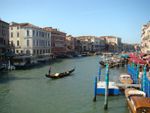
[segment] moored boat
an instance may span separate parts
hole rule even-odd
[[[48,74],[45,75],[46,77],[55,79],[60,78],[67,76],[68,76],[73,72],[75,71],[75,68],[71,69],[71,70],[60,73]]]
[[[120,77],[120,82],[124,84],[132,84],[133,82],[133,81],[130,75],[126,74],[121,74]]]
[[[128,106],[131,112],[132,113],[150,113],[150,98],[144,97],[146,96],[145,92],[135,89],[131,88],[129,88],[125,90],[125,94]]]
[[[115,82],[111,82],[110,80],[108,88],[108,95],[119,95],[120,93],[120,91],[118,87],[117,87]],[[99,81],[97,84],[97,94],[100,95],[105,95],[105,91],[106,83],[105,81]]]

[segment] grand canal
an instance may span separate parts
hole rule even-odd
[[[104,111],[103,107],[104,103],[104,96],[98,96],[95,103],[92,101],[94,92],[93,90],[94,86],[94,79],[98,72],[98,66],[99,66],[98,62],[100,58],[99,56],[94,56],[90,57],[78,58],[58,60],[50,64],[52,69],[52,73],[55,72],[61,72],[65,70],[70,69],[75,66],[76,68],[75,73],[74,71],[72,75],[61,79],[53,80],[45,77],[45,75],[48,71],[50,65],[39,66],[35,68],[27,70],[16,70],[11,72],[5,73],[0,73],[0,113],[129,113],[126,104],[124,95],[109,97],[108,102],[109,100],[108,110]],[[126,71],[125,68],[115,68],[110,70],[110,80],[114,81],[119,82],[119,74]],[[102,73],[102,79],[104,79],[105,70],[103,68]]]

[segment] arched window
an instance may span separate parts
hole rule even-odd
[[[30,50],[26,50],[26,54],[29,55],[30,55]]]
[[[17,46],[19,46],[19,39],[17,42]]]

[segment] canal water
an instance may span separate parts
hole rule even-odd
[[[99,64],[100,56],[91,56],[93,57],[88,57],[68,59],[57,60],[49,65],[39,66],[35,68],[27,70],[17,70],[7,73],[0,73],[0,113],[129,113],[126,104],[124,95],[116,96],[108,98],[108,110],[104,112],[104,96],[98,96],[96,103],[93,102],[94,86],[94,79],[98,72],[98,68]],[[58,72],[62,72],[65,70],[73,68],[75,66],[76,68],[72,75],[61,79],[53,80],[44,76],[48,71],[50,65],[51,65],[52,73]],[[115,68],[110,70],[110,80],[114,81],[119,82],[119,74],[126,71],[126,68]],[[105,69],[102,69],[102,79],[104,79]]]

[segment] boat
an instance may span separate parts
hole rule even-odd
[[[132,84],[133,82],[133,81],[130,75],[128,74],[121,74],[120,77],[120,82],[124,84]]]
[[[119,87],[117,86],[115,82],[111,82],[110,80],[108,88],[108,95],[119,95],[120,93]],[[99,81],[97,84],[97,94],[100,95],[105,95],[105,90],[106,82],[104,81]]]
[[[132,88],[128,88],[125,90],[125,94],[128,106],[131,113],[150,113],[150,98],[146,97],[146,96],[145,92]]]
[[[49,78],[57,79],[58,78],[62,78],[66,76],[68,76],[73,72],[75,71],[75,68],[71,69],[71,70],[60,73],[50,74],[46,74],[45,76]]]
[[[104,61],[100,61],[99,64],[104,67],[106,66],[106,63]]]

